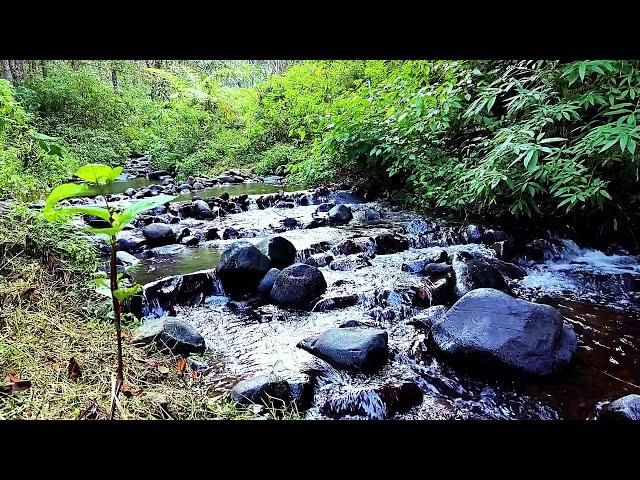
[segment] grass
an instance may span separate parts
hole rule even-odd
[[[116,355],[115,327],[109,317],[110,311],[108,300],[95,294],[86,281],[86,271],[82,273],[81,262],[74,261],[80,248],[82,255],[90,259],[90,248],[77,238],[66,238],[66,244],[59,241],[45,231],[49,226],[32,221],[18,221],[12,213],[0,212],[0,387],[10,375],[32,383],[29,389],[11,394],[0,393],[0,419],[106,419],[110,405],[112,384],[115,375]],[[206,377],[193,377],[188,366],[181,375],[177,369],[179,358],[151,346],[139,348],[126,341],[136,322],[130,322],[124,329],[125,384],[116,413],[117,419],[245,419],[255,417],[253,411],[235,403]],[[78,378],[70,378],[69,367],[72,357],[79,366],[81,374]],[[75,257],[68,255],[71,243]],[[89,261],[91,270],[95,268],[95,262]]]

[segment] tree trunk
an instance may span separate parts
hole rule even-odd
[[[48,76],[48,72],[45,60],[41,60],[40,63],[43,78],[45,78]]]
[[[22,85],[24,80],[24,60],[9,60],[9,66],[13,79],[13,83],[17,85]]]
[[[112,401],[109,419],[113,421],[117,402],[117,398],[123,385],[123,369],[121,327],[121,303],[113,294],[118,287],[117,280],[117,276],[116,253],[117,249],[116,244],[116,237],[112,235],[111,242],[110,273],[110,287],[112,294],[112,298],[117,338],[117,361],[118,359],[116,386]]]
[[[12,83],[12,76],[9,64],[10,60],[0,60],[0,65],[2,77],[10,83]]]
[[[112,76],[112,82],[114,90],[117,89],[118,84],[118,80],[117,71],[114,69],[113,68],[111,74],[112,72],[111,78]]]
[[[71,60],[71,65],[74,70],[78,70],[80,67],[81,60]]]

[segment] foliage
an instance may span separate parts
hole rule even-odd
[[[67,183],[55,187],[51,192],[48,197],[43,210],[43,217],[47,220],[59,220],[78,214],[94,216],[105,221],[108,226],[103,228],[87,227],[88,231],[94,234],[107,236],[111,249],[110,278],[100,277],[91,281],[97,285],[96,291],[102,295],[112,298],[113,303],[118,349],[118,359],[117,382],[109,418],[113,419],[118,395],[123,384],[123,368],[121,338],[121,313],[122,303],[132,296],[141,286],[137,284],[131,285],[128,281],[123,279],[123,273],[117,273],[116,260],[116,247],[117,235],[129,224],[134,221],[138,214],[157,207],[169,202],[176,197],[161,195],[144,199],[122,208],[106,204],[106,208],[85,205],[60,207],[56,205],[61,201],[72,197],[90,195],[90,189],[88,183]],[[88,164],[76,170],[76,176],[89,183],[101,186],[113,183],[123,171],[122,167],[111,168],[107,165],[97,164]]]

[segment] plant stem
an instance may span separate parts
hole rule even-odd
[[[116,387],[114,395],[112,399],[111,409],[109,419],[113,420],[115,411],[117,398],[123,383],[123,367],[122,350],[121,327],[120,317],[121,311],[121,304],[114,294],[118,287],[117,282],[116,250],[117,252],[116,241],[116,236],[112,234],[111,239],[110,285],[112,296],[114,315],[117,337],[117,353],[118,361]]]

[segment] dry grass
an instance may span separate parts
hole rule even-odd
[[[9,375],[31,382],[31,388],[9,395],[0,393],[0,419],[105,419],[110,407],[112,382],[115,375],[116,355],[115,327],[108,319],[109,303],[94,294],[52,254],[45,260],[32,258],[13,246],[7,249],[7,242],[0,241],[0,352],[0,386]],[[181,376],[177,373],[178,358],[150,347],[143,349],[134,346],[124,338],[125,385],[116,414],[117,419],[180,419],[253,418],[249,411],[238,407],[224,394],[211,398],[207,377],[193,378],[188,367]],[[81,370],[81,378],[70,379],[68,368],[71,357],[77,361]],[[134,323],[125,328],[123,336],[127,337]]]

